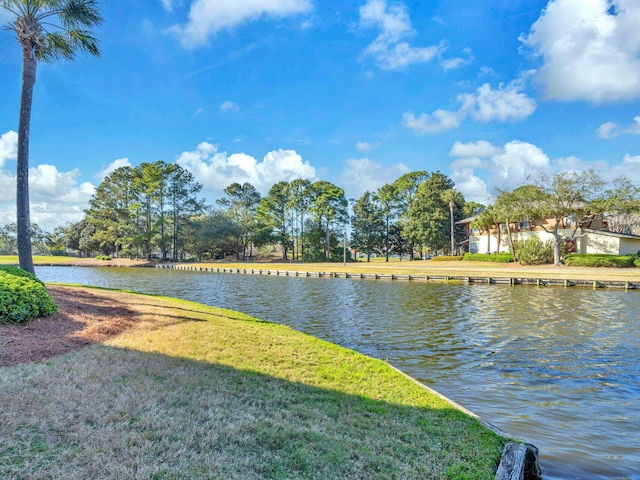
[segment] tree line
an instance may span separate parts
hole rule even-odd
[[[408,173],[372,192],[366,192],[358,199],[347,199],[344,190],[331,182],[302,179],[276,182],[263,197],[251,183],[233,183],[224,190],[224,195],[211,204],[199,197],[202,187],[189,172],[178,165],[160,161],[115,169],[99,185],[80,221],[58,228],[51,235],[41,231],[35,224],[34,249],[41,254],[46,247],[53,254],[73,250],[89,257],[97,254],[117,257],[180,260],[191,258],[202,260],[232,256],[241,261],[251,258],[261,246],[278,244],[283,260],[312,261],[342,261],[346,244],[351,252],[364,255],[403,256],[424,253],[450,252],[450,225],[481,206],[468,202],[455,190],[453,181],[441,173],[423,171]],[[0,231],[0,250],[11,254],[15,246],[14,229],[7,227]],[[463,230],[459,227],[454,229],[457,242],[463,237]]]
[[[344,190],[330,182],[301,179],[276,182],[263,197],[251,183],[233,183],[224,190],[224,195],[211,204],[199,197],[202,187],[189,172],[178,165],[159,161],[115,170],[98,186],[81,221],[56,229],[51,235],[32,225],[32,238],[36,253],[76,251],[88,257],[97,254],[119,257],[169,260],[234,258],[242,262],[253,256],[261,246],[278,245],[283,260],[312,261],[335,261],[343,259],[344,247],[348,245],[350,252],[369,259],[373,256],[412,258],[429,254],[455,254],[464,250],[465,230],[457,222],[466,217],[474,217],[473,226],[485,233],[503,224],[509,248],[514,253],[513,233],[523,221],[546,230],[554,236],[557,261],[560,257],[560,245],[568,240],[566,225],[581,226],[606,221],[609,230],[633,234],[640,226],[640,196],[638,187],[623,177],[608,185],[593,171],[541,176],[511,190],[500,190],[494,203],[488,206],[465,201],[452,180],[440,172],[417,171],[408,173],[374,191],[367,191],[357,199],[347,199]],[[11,224],[0,228],[0,254],[11,254],[16,250],[16,225]],[[487,253],[498,250],[498,246],[489,244]],[[503,229],[498,228],[498,243]]]

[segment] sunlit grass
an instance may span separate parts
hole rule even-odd
[[[118,297],[140,316],[138,327],[108,342],[42,363],[0,369],[0,478],[196,478],[253,479],[450,478],[489,479],[494,477],[504,440],[435,395],[395,371],[385,363],[295,331],[287,327],[256,320],[246,315],[183,301],[106,291],[102,294]]]
[[[33,260],[35,264],[49,263],[52,264],[60,264],[60,265],[73,263],[78,259],[74,257],[58,256],[34,256]],[[19,264],[18,256],[10,255],[4,255],[0,257],[0,264],[8,264],[15,265]]]

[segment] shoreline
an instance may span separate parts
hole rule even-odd
[[[113,259],[108,261],[91,258],[63,257],[42,257],[34,256],[34,266],[142,267],[150,268],[155,267],[195,269],[242,270],[264,270],[276,272],[308,272],[314,274],[336,274],[341,277],[362,275],[396,279],[412,277],[448,277],[458,279],[478,277],[491,278],[516,278],[549,279],[554,283],[566,281],[587,282],[627,282],[640,284],[640,268],[571,267],[550,265],[534,266],[523,266],[514,263],[500,264],[481,262],[448,261],[442,262],[427,260],[396,262],[374,262],[320,263],[307,263],[275,261],[271,262],[229,262],[225,261],[209,262],[168,262],[122,259]],[[0,256],[0,264],[17,265],[17,257]]]
[[[24,395],[40,398],[38,393],[29,389],[29,376],[19,374],[25,370],[36,372],[43,369],[64,372],[71,366],[70,361],[74,358],[87,358],[74,367],[82,370],[85,365],[95,365],[95,369],[100,372],[103,367],[102,354],[114,355],[113,362],[108,363],[115,371],[107,377],[114,379],[106,383],[104,387],[114,388],[118,391],[126,386],[134,387],[142,382],[148,382],[150,377],[142,374],[150,367],[131,369],[129,365],[130,360],[124,361],[124,356],[129,358],[133,355],[146,365],[154,364],[165,359],[173,365],[175,358],[182,358],[179,365],[174,365],[178,370],[188,368],[198,374],[202,370],[208,382],[211,381],[212,369],[218,369],[223,376],[215,382],[227,383],[227,371],[235,378],[240,374],[243,379],[239,385],[245,385],[254,381],[260,374],[260,381],[256,382],[255,400],[239,402],[238,407],[242,409],[259,401],[259,397],[265,393],[263,382],[272,382],[280,388],[286,388],[290,395],[303,390],[298,401],[299,406],[320,395],[330,395],[331,399],[326,403],[313,400],[307,413],[298,415],[303,419],[328,405],[331,410],[322,415],[323,422],[329,421],[329,417],[344,415],[343,409],[352,401],[357,402],[354,408],[347,407],[347,420],[336,421],[336,428],[340,428],[353,420],[353,417],[362,415],[362,426],[355,429],[354,445],[358,445],[359,429],[371,424],[371,415],[380,416],[380,421],[390,415],[391,426],[396,424],[398,418],[392,411],[401,411],[422,417],[426,415],[438,425],[444,426],[451,422],[451,429],[446,432],[430,428],[415,431],[414,441],[431,442],[430,438],[432,434],[438,446],[440,441],[447,443],[453,441],[453,436],[448,440],[438,440],[442,436],[448,438],[453,435],[458,438],[454,431],[461,427],[468,430],[468,434],[476,439],[477,443],[466,440],[460,457],[449,458],[449,453],[442,451],[447,456],[446,465],[439,464],[439,468],[453,472],[460,468],[466,469],[465,451],[478,449],[475,454],[487,455],[487,450],[481,444],[487,441],[496,442],[496,429],[488,426],[475,415],[405,374],[399,371],[388,363],[318,339],[281,325],[261,321],[240,313],[167,297],[153,297],[143,294],[137,294],[113,290],[106,290],[84,287],[62,285],[54,287],[60,292],[66,291],[73,292],[69,298],[77,308],[84,312],[91,306],[98,307],[103,316],[110,316],[110,312],[114,305],[102,305],[103,297],[114,300],[121,305],[120,316],[129,316],[136,321],[118,335],[105,341],[97,340],[99,350],[82,348],[71,357],[67,354],[49,358],[46,363],[23,364],[1,369],[4,375],[10,375],[13,371],[22,380],[9,383]],[[180,396],[180,391],[189,391],[197,387],[188,385],[177,389],[172,382],[182,382],[181,378],[190,378],[179,375],[168,384],[159,384],[159,395],[170,395],[176,390],[178,397],[167,402],[159,402],[170,410],[175,406],[191,401]],[[383,442],[395,441],[407,433],[402,428],[397,437],[388,437],[386,429],[382,429],[382,433],[379,441],[385,444],[380,448],[387,449],[392,447]],[[92,442],[98,442],[98,449],[109,449],[102,445],[100,433],[90,430],[85,433]],[[154,379],[163,379],[171,369],[167,365],[151,376]],[[103,374],[98,375],[89,375],[90,383],[82,386],[91,389],[94,381],[101,385]],[[69,384],[69,395],[76,395],[79,386],[75,380]],[[304,424],[300,427],[294,417],[293,424],[287,428],[295,430],[299,428],[306,432],[308,427]],[[125,420],[131,416],[138,415],[137,408],[134,404],[131,412],[123,411]],[[17,407],[14,416],[17,423],[22,421],[23,412]],[[82,307],[77,301],[79,291],[92,295],[81,301]],[[50,374],[38,380],[38,390],[40,385],[58,374]],[[79,413],[75,401],[68,401],[69,405],[74,404],[74,415],[81,417],[86,413]],[[54,417],[59,415],[55,409],[51,411],[51,423],[59,422]],[[229,427],[229,435],[236,435],[236,425],[232,423]],[[123,397],[128,404],[130,398],[138,398],[138,394],[127,394]],[[136,372],[143,375],[139,381],[129,380]],[[67,382],[58,383],[55,389],[67,389]],[[256,335],[266,336],[264,342],[255,343]],[[410,421],[409,425],[422,424],[426,421],[426,417],[422,420]],[[447,411],[449,407],[460,412],[452,417]],[[182,435],[177,425],[172,431],[174,436]],[[90,416],[94,407],[89,403],[86,415]],[[125,437],[131,433],[125,428],[121,433]],[[71,375],[69,378],[87,374],[79,371],[77,375]],[[504,442],[510,437],[498,434]],[[210,349],[210,341],[218,346],[214,349]],[[206,401],[201,397],[194,397],[194,401]],[[226,397],[227,393],[223,388],[219,393]],[[270,404],[278,406],[277,397]],[[45,420],[42,426],[37,428],[44,428],[49,423]],[[424,453],[416,450],[416,454],[419,458]],[[334,411],[332,405],[340,405],[339,409]],[[246,346],[245,350],[238,345],[238,341]],[[305,345],[306,349],[300,350],[300,343]],[[350,435],[350,430],[338,436]],[[216,405],[220,400],[215,400],[210,407]],[[67,379],[68,373],[59,373]],[[272,393],[278,389],[270,388],[268,391]],[[178,410],[172,410],[177,415],[181,415]],[[320,457],[320,464],[327,465]],[[71,428],[71,435],[74,430],[68,425],[63,428]],[[282,413],[283,419],[290,416]],[[191,362],[187,368],[184,362]],[[111,428],[109,423],[102,426]],[[181,338],[180,342],[176,342],[175,338]],[[122,356],[122,361],[114,361]],[[416,469],[422,468],[418,462]],[[25,383],[24,387],[15,384]],[[321,424],[313,423],[317,428]],[[279,433],[281,427],[275,427]],[[176,321],[179,316],[183,321]],[[334,400],[333,395],[339,395]],[[182,467],[175,465],[178,470]],[[238,354],[241,349],[244,353]],[[404,468],[403,461],[400,467]],[[151,363],[147,363],[147,357]]]

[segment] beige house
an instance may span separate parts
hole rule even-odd
[[[577,226],[574,219],[568,218],[557,232],[564,238],[569,238],[568,244],[570,250],[577,253],[598,254],[611,254],[618,255],[635,254],[640,251],[640,236],[607,231],[607,224],[601,220],[597,220]],[[466,250],[471,253],[494,253],[510,251],[507,225],[503,223],[486,230],[471,226],[477,217],[469,217],[456,223],[464,226],[467,234]],[[541,241],[554,240],[553,235],[540,226],[534,225],[527,221],[510,223],[511,237],[514,242],[522,241],[532,236],[537,236]],[[544,222],[548,230],[554,228],[554,219],[549,219]]]

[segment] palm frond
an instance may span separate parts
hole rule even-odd
[[[0,7],[12,13],[15,17],[14,21],[4,27],[16,32],[19,40],[23,47],[29,49],[38,60],[48,62],[58,58],[72,59],[78,50],[93,55],[99,55],[98,40],[92,34],[91,29],[101,24],[103,20],[97,8],[97,0],[0,0]]]
[[[66,0],[64,7],[61,10],[59,15],[64,27],[68,29],[81,28],[89,28],[99,26],[103,20],[97,8],[97,4],[96,0]]]
[[[100,54],[98,46],[98,42],[97,38],[92,35],[90,31],[77,29],[78,30],[72,30],[68,32],[69,37],[71,40],[73,48],[95,56],[99,56]]]
[[[44,48],[38,50],[37,55],[39,60],[49,62],[59,58],[72,59],[74,56],[74,51],[67,35],[59,32],[51,33],[46,35],[46,44]]]

